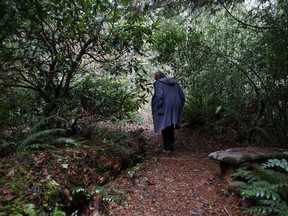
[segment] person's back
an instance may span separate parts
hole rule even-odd
[[[171,152],[173,145],[175,141],[174,134],[174,126],[179,126],[181,121],[182,109],[185,102],[185,96],[183,90],[175,79],[168,77],[166,77],[164,73],[160,72],[156,72],[155,76],[154,89],[155,91],[152,100],[152,110],[154,125],[154,132],[161,132],[163,136],[163,140],[165,152]]]
[[[163,78],[158,80],[160,82],[163,92],[165,96],[164,97],[164,104],[171,106],[178,107],[182,105],[181,100],[181,98],[179,94],[177,86],[178,84],[176,80],[172,78],[168,77]]]

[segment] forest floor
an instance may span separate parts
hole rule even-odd
[[[34,151],[20,152],[7,156],[3,151],[0,160],[0,216],[13,215],[45,215],[45,212],[55,211],[46,215],[60,215],[55,212],[60,208],[68,215],[76,213],[82,216],[101,216],[105,215],[118,216],[187,216],[191,215],[206,216],[214,215],[219,216],[242,216],[247,203],[242,199],[228,192],[229,178],[222,178],[218,162],[208,158],[209,153],[219,150],[241,146],[226,134],[210,135],[200,130],[184,127],[175,132],[176,140],[175,149],[171,155],[164,154],[161,147],[162,141],[161,134],[154,133],[151,125],[132,125],[136,132],[129,132],[129,140],[125,142],[114,141],[113,145],[104,138],[103,143],[106,150],[102,150],[97,141],[84,143],[79,147],[65,147]],[[138,162],[132,162],[134,168],[125,168],[125,161],[129,163],[131,155],[134,159],[139,157]],[[99,185],[105,191],[89,197]],[[108,130],[104,129],[101,131],[105,134]],[[115,149],[116,144],[121,151]],[[56,207],[52,208],[53,203]],[[131,173],[126,171],[130,169]]]
[[[191,215],[206,216],[214,215],[219,216],[240,216],[244,215],[242,211],[246,204],[242,199],[229,193],[227,188],[229,181],[221,176],[219,163],[208,158],[208,154],[213,151],[240,146],[228,137],[223,135],[213,136],[209,136],[196,130],[186,128],[182,128],[175,132],[176,140],[176,144],[174,152],[170,155],[165,155],[161,147],[162,139],[161,134],[157,134],[152,131],[152,127],[148,126],[144,132],[148,153],[148,158],[142,165],[142,167],[132,179],[123,174],[108,183],[108,186],[112,188],[120,188],[125,191],[124,198],[128,204],[123,206],[121,205],[109,205],[109,215],[129,215],[134,216],[138,215],[149,216],[172,216],[176,215],[183,216]]]

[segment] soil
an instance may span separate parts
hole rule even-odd
[[[157,134],[152,131],[152,126],[145,128],[144,135],[148,152],[148,159],[142,163],[142,167],[132,178],[123,173],[115,179],[109,182],[107,186],[111,188],[121,188],[125,193],[122,198],[127,203],[124,205],[117,204],[109,205],[107,213],[110,215],[121,215],[170,216],[174,215],[185,216],[190,215],[207,216],[211,215],[224,216],[243,216],[243,210],[247,203],[239,197],[228,192],[229,179],[221,177],[219,163],[208,158],[208,154],[218,150],[240,146],[228,137],[223,135],[213,136],[206,135],[198,130],[194,130],[189,128],[182,128],[175,133],[176,139],[175,149],[171,155],[165,155],[161,147],[162,139],[161,134]]]

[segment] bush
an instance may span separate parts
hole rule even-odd
[[[82,107],[85,111],[98,115],[96,116],[109,117],[126,118],[130,116],[130,114],[138,110],[142,104],[146,101],[144,96],[140,96],[129,80],[125,79],[116,79],[115,77],[97,78],[90,76],[88,76],[81,80],[76,81],[73,88],[74,96],[79,99],[81,109]]]
[[[187,97],[187,101],[184,107],[184,119],[188,122],[190,126],[202,126],[215,122],[220,116],[222,109],[220,101],[220,97],[214,94],[202,94],[190,93]]]
[[[231,186],[238,188],[241,192],[241,196],[242,196],[246,199],[250,199],[255,201],[255,205],[245,210],[244,212],[250,214],[261,215],[265,215],[276,214],[277,216],[281,216],[288,215],[288,178],[287,174],[288,170],[288,162],[284,159],[280,160],[276,159],[272,159],[267,162],[262,164],[254,169],[250,170],[239,169],[232,175],[238,179],[238,180],[232,182]]]

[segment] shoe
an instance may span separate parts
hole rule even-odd
[[[164,150],[164,153],[168,155],[170,155],[172,153],[171,150]]]

